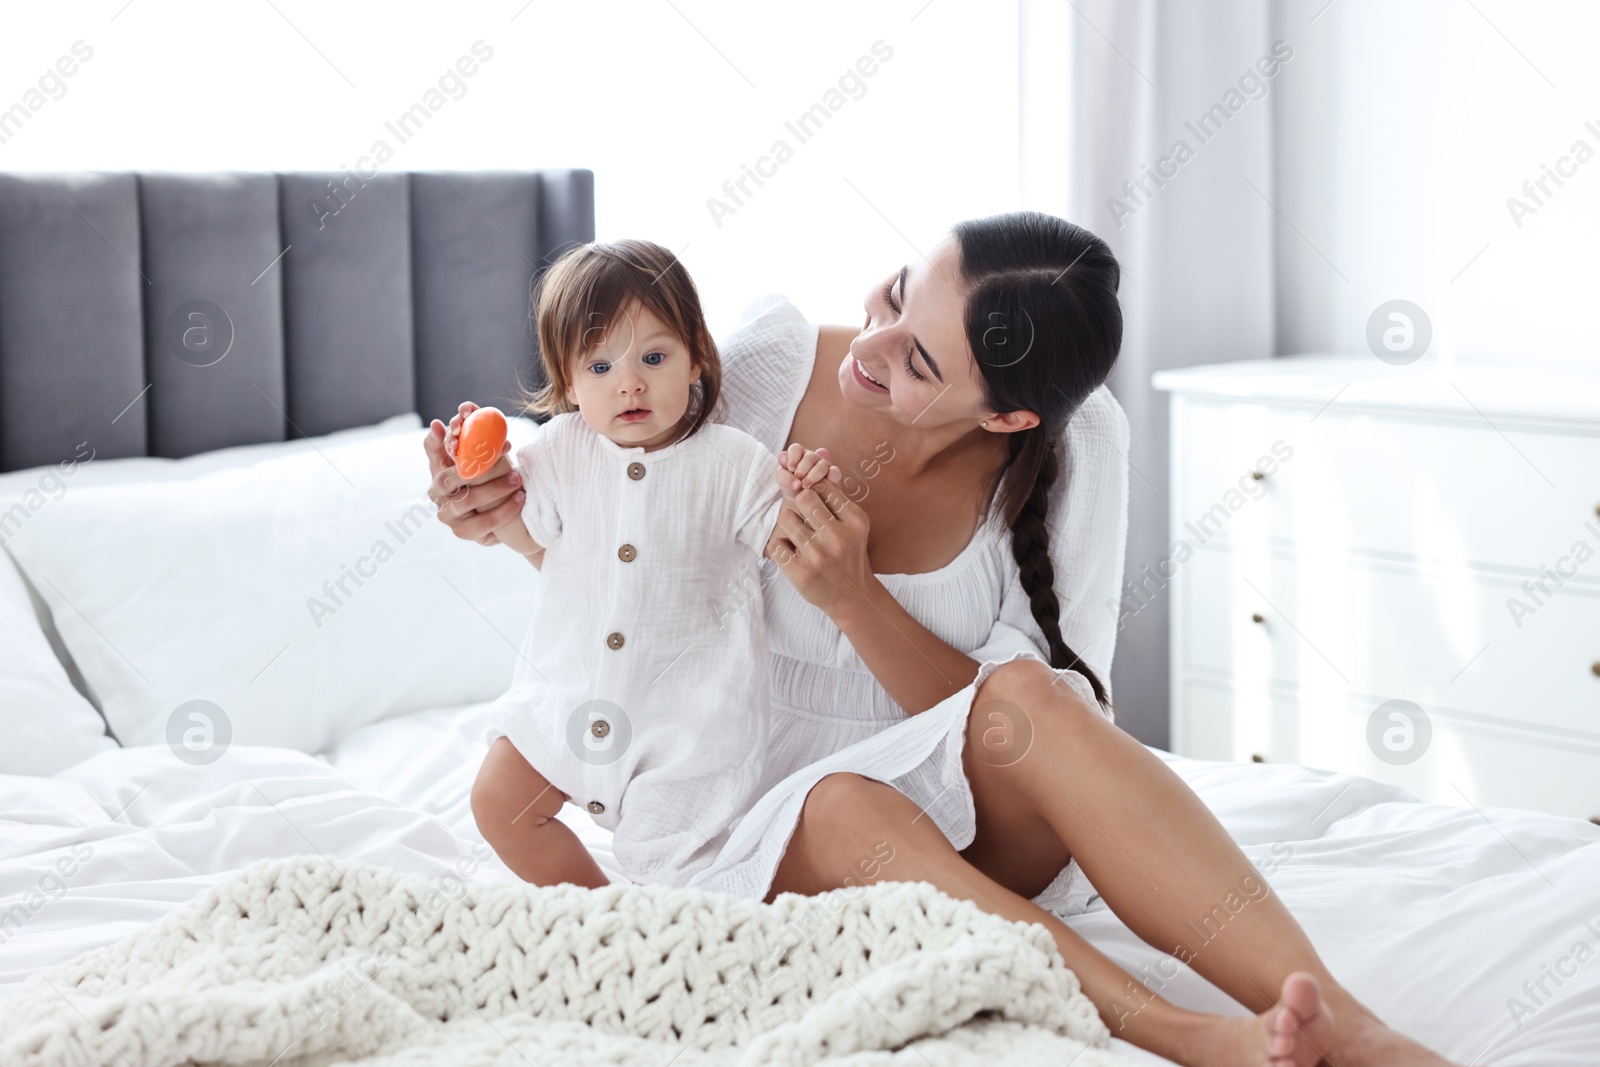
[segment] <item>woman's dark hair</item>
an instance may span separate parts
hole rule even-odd
[[[1075,669],[1088,680],[1100,705],[1108,707],[1107,689],[1093,670],[1063,641],[1046,518],[1050,492],[1061,471],[1056,444],[1069,417],[1109,375],[1121,345],[1122,317],[1117,296],[1121,270],[1107,243],[1087,230],[1040,212],[1015,212],[961,222],[952,229],[959,249],[961,279],[968,288],[964,327],[983,380],[984,405],[997,412],[1031,410],[1041,418],[1038,426],[1008,435],[1009,454],[991,490],[991,502],[1012,534],[1012,552],[1035,619],[1049,643],[1051,667]]]

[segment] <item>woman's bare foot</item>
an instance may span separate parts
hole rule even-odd
[[[1454,1067],[1458,1066],[1392,1029],[1340,987],[1325,997],[1313,976],[1299,971],[1285,979],[1277,1006],[1257,1018],[1270,1020],[1274,1055],[1282,1048],[1291,1057],[1306,1047],[1318,1050],[1328,1063],[1344,1067]],[[1283,1059],[1282,1064],[1301,1064],[1299,1059]],[[1297,1044],[1288,1041],[1285,1032],[1299,1039]],[[1279,1058],[1266,1061],[1278,1067]]]
[[[1285,979],[1277,1005],[1253,1018],[1241,1017],[1204,1016],[1197,1031],[1182,1049],[1180,1062],[1198,1067],[1314,1067],[1323,1062],[1333,1024],[1331,1009],[1324,1003],[1316,979],[1304,972],[1296,972]]]
[[[1273,1067],[1310,1067],[1321,1060],[1326,1042],[1318,1042],[1311,1034],[1331,1029],[1332,1014],[1323,1000],[1316,979],[1304,972],[1294,972],[1286,978],[1281,990],[1278,1004],[1258,1017],[1256,1021],[1267,1025],[1269,1037],[1269,1064]]]
[[[1329,1049],[1330,1061],[1342,1067],[1458,1067],[1457,1063],[1445,1059],[1405,1035],[1396,1032],[1363,1008],[1346,1013],[1341,1011],[1339,1032],[1331,1037]]]
[[[1346,1067],[1459,1067],[1389,1027],[1342,989],[1333,991],[1339,1008],[1332,1008],[1315,978],[1306,972],[1296,972],[1285,978],[1277,1005],[1255,1017],[1189,1016],[1193,1027],[1177,1049],[1160,1051],[1181,1063],[1201,1067],[1316,1067],[1323,1063]]]

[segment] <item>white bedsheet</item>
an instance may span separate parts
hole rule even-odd
[[[1369,780],[1287,766],[1218,764],[1167,756],[1270,877],[1337,975],[1385,1019],[1461,1062],[1500,1067],[1591,1067],[1600,1060],[1600,826],[1526,812],[1424,805]],[[119,938],[168,912],[220,878],[260,858],[313,853],[437,877],[454,869],[491,882],[513,878],[485,849],[472,824],[467,795],[481,755],[483,705],[421,713],[362,728],[323,759],[284,750],[237,746],[210,767],[189,767],[158,746],[105,752],[51,778],[0,776],[0,999],[30,973]],[[1139,942],[1100,902],[1070,922],[1125,967],[1166,980],[1159,992],[1181,1005],[1223,1011],[1242,1011],[1187,968],[1172,979],[1170,957]],[[604,832],[571,805],[564,816],[614,877]],[[16,903],[26,917],[7,925]]]
[[[328,755],[333,765],[355,785],[435,817],[463,840],[482,843],[470,810],[470,789],[486,750],[484,739],[490,704],[484,703],[457,708],[440,709],[376,723],[353,732]],[[614,881],[627,881],[614,862],[610,848],[611,832],[599,827],[583,809],[568,803],[557,816],[572,829],[596,857],[603,871]],[[513,881],[510,871],[494,857],[488,865]]]

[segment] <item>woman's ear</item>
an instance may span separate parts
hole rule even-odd
[[[985,421],[984,428],[992,432],[1013,433],[1039,426],[1040,420],[1037,414],[1024,408],[1019,410],[991,415]]]

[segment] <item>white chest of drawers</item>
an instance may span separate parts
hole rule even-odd
[[[1424,799],[1443,803],[1526,807],[1582,818],[1600,818],[1600,373],[1514,368],[1441,368],[1432,360],[1398,368],[1369,357],[1298,357],[1162,372],[1153,383],[1171,394],[1171,546],[1162,560],[1129,561],[1124,612],[1155,596],[1171,595],[1172,747],[1181,754],[1210,759],[1285,761],[1355,772],[1404,786]]]

